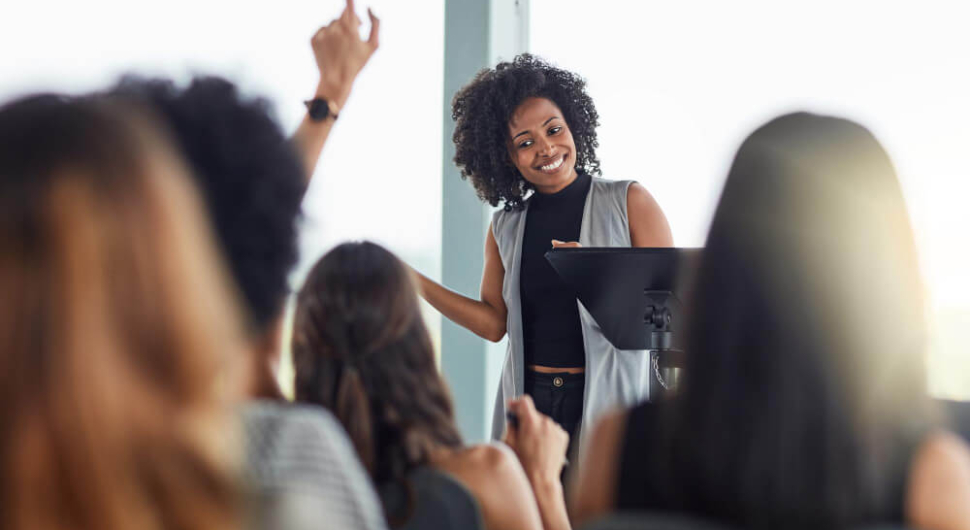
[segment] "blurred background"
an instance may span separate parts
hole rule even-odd
[[[362,73],[328,143],[304,205],[301,262],[291,281],[295,289],[310,266],[334,244],[349,239],[371,239],[387,246],[415,268],[436,279],[442,278],[443,244],[453,218],[442,214],[453,201],[475,201],[470,184],[448,188],[458,173],[449,164],[449,84],[446,42],[462,46],[464,24],[487,33],[487,63],[528,50],[585,76],[601,117],[599,156],[606,179],[638,179],[658,200],[670,221],[677,246],[701,246],[727,170],[740,141],[759,124],[780,113],[799,109],[845,116],[867,125],[890,152],[899,172],[917,236],[934,331],[929,352],[931,389],[938,396],[970,400],[970,159],[970,80],[966,66],[970,37],[964,26],[970,9],[955,1],[891,2],[872,0],[818,0],[799,3],[770,1],[478,0],[485,8],[485,20],[474,19],[476,0],[357,0],[361,16],[369,5],[383,21],[380,49]],[[227,76],[249,93],[270,99],[285,130],[294,131],[305,111],[301,101],[311,97],[318,77],[309,45],[310,35],[340,13],[344,0],[249,2],[213,0],[142,2],[129,0],[45,1],[6,3],[0,13],[0,101],[37,90],[76,93],[102,88],[126,72],[168,76],[184,82],[197,72]],[[488,359],[483,365],[474,352],[460,352],[454,361],[485,382],[470,391],[452,377],[465,434],[485,433],[503,346],[478,347]],[[474,278],[481,275],[480,253],[451,263]],[[427,309],[428,321],[440,349],[442,332],[440,316]],[[477,295],[473,283],[451,286]]]

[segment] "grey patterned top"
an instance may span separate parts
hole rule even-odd
[[[386,530],[386,523],[378,497],[343,428],[328,411],[320,407],[262,400],[257,400],[243,406],[243,418],[248,480],[254,499],[254,528],[261,530]]]

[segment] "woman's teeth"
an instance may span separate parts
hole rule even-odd
[[[558,169],[562,165],[564,158],[561,157],[554,162],[548,165],[541,166],[542,171],[552,171]]]

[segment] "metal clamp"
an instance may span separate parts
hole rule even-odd
[[[669,384],[665,380],[661,374],[659,367],[659,356],[652,356],[652,364],[655,375],[658,381],[665,390],[670,390]]]

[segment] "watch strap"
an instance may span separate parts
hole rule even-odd
[[[306,107],[311,120],[321,122],[331,117],[335,120],[339,117],[339,108],[331,101],[321,97],[316,97],[312,99],[304,101]]]

